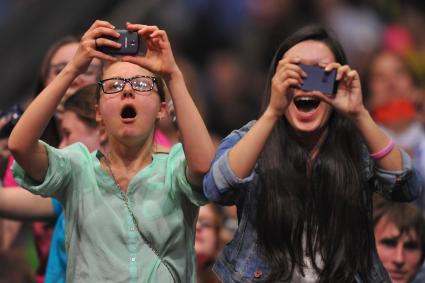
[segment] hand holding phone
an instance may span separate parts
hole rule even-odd
[[[329,72],[327,72],[322,68],[318,66],[302,64],[298,64],[307,75],[303,83],[300,87],[302,90],[309,91],[319,91],[325,94],[330,95],[334,95],[337,88],[336,75],[336,68]]]
[[[121,44],[121,48],[117,48],[106,46],[97,46],[96,49],[104,53],[112,55],[135,55],[139,52],[140,40],[137,32],[129,31],[125,29],[118,29],[117,32],[121,35],[117,38],[109,36],[104,36],[104,38],[117,42]]]

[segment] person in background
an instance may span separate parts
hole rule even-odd
[[[376,195],[374,198],[374,207],[373,211],[374,225],[374,230],[377,250],[379,257],[394,283],[408,283],[413,282],[425,258],[425,218],[419,209],[412,204],[402,203],[395,203],[387,201]],[[424,282],[419,280],[418,282]]]
[[[197,283],[214,283],[219,281],[215,274],[213,273],[212,268],[214,262],[220,251],[220,234],[223,223],[222,215],[219,211],[218,207],[214,204],[209,203],[207,205],[200,207],[199,214],[196,225],[195,245],[195,249],[197,261]]]
[[[415,103],[420,92],[418,79],[401,56],[393,52],[386,50],[377,50],[369,60],[370,64],[365,76],[366,85],[365,87],[367,98],[367,106],[371,113],[373,118],[384,131],[390,137],[400,146],[404,148],[415,160],[415,153],[421,141],[425,140],[425,128],[419,120],[417,110]]]

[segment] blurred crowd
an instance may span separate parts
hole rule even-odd
[[[234,129],[239,128],[248,121],[257,118],[268,65],[279,41],[297,28],[308,23],[319,22],[333,30],[342,43],[348,55],[350,65],[358,70],[362,78],[365,103],[376,122],[394,141],[411,155],[419,172],[425,176],[425,28],[425,2],[418,0],[372,0],[299,0],[181,0],[177,1],[160,1],[163,8],[151,12],[137,21],[157,24],[167,30],[190,92],[202,115],[212,136],[217,143]],[[425,195],[421,195],[415,204],[405,204],[401,207],[387,204],[382,200],[376,200],[375,232],[378,251],[385,268],[396,277],[398,270],[406,271],[405,281],[393,278],[394,282],[413,282],[417,272],[416,283],[424,282],[420,269],[425,257]],[[53,228],[57,215],[43,222],[0,220],[0,282],[39,282],[43,282]],[[232,238],[237,226],[237,215],[234,207],[220,207],[212,204],[201,207],[196,229],[195,247],[198,263],[198,283],[219,282],[210,269],[223,246]],[[32,97],[21,97],[13,93],[17,101],[11,106],[1,107],[0,134],[0,171],[2,179],[1,193],[8,190],[3,187],[16,187],[9,170],[12,160],[7,148],[7,137]],[[56,76],[74,54],[78,38],[68,37],[59,40],[46,54],[40,70],[34,96]],[[59,123],[63,109],[51,122],[44,138],[52,146],[62,147],[70,143],[65,127]],[[159,128],[171,144],[178,142],[179,138],[173,117],[172,102],[168,97],[169,117],[160,122]],[[95,61],[84,75],[79,76],[67,96],[71,96],[82,87],[96,83],[99,66]],[[0,25],[4,23],[1,19],[10,5],[7,1],[0,1]],[[34,261],[34,255],[29,256],[33,241],[39,258]],[[402,218],[392,215],[408,209],[418,211],[406,212]],[[389,226],[393,229],[389,236],[381,236]],[[400,253],[396,263],[396,254],[389,254],[388,249]],[[0,208],[6,199],[0,193]],[[38,263],[37,277],[31,278],[34,273]],[[21,273],[14,273],[13,269],[22,269]],[[37,237],[32,240],[27,236],[33,234]],[[11,217],[18,220],[27,218]],[[8,216],[2,211],[0,216]]]

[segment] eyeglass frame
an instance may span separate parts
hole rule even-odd
[[[131,87],[134,91],[143,92],[147,92],[152,91],[157,83],[158,78],[153,76],[134,76],[136,77],[126,78],[114,77],[98,81],[98,84],[102,90],[103,93],[106,94],[115,94],[120,92],[124,90],[126,84],[129,83]],[[124,83],[121,90],[120,90],[113,92],[105,92],[104,87],[103,85],[105,81],[109,81],[107,80],[119,80],[124,81]],[[138,78],[147,78],[151,80],[152,82],[150,89],[146,90],[138,90],[134,88],[132,83],[130,82],[133,80]]]

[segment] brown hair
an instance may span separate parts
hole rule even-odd
[[[39,77],[38,86],[42,86],[38,89],[37,93],[44,89],[49,70],[50,66],[50,62],[55,53],[63,46],[72,43],[79,43],[79,39],[75,36],[73,36],[69,35],[69,36],[64,37],[53,44],[46,53],[43,59],[41,66]]]
[[[44,57],[38,77],[35,88],[35,97],[46,87],[46,81],[50,66],[50,62],[52,58],[59,48],[67,44],[72,43],[78,43],[79,41],[77,37],[71,36],[66,36],[52,45]],[[56,147],[59,145],[60,141],[59,127],[55,117],[52,117],[49,121],[40,139],[46,142],[50,145]]]
[[[411,203],[403,203],[391,202],[386,200],[381,197],[376,195],[374,197],[373,218],[375,227],[379,221],[385,218],[388,223],[392,223],[400,230],[400,235],[409,233],[412,230],[416,232],[417,236],[420,246],[422,254],[421,255],[421,265],[425,258],[425,219],[420,209]]]
[[[64,102],[64,111],[69,111],[74,112],[81,121],[85,123],[88,127],[95,128],[97,127],[97,124],[95,116],[96,92],[97,86],[93,84],[92,85],[88,85],[79,89]]]

